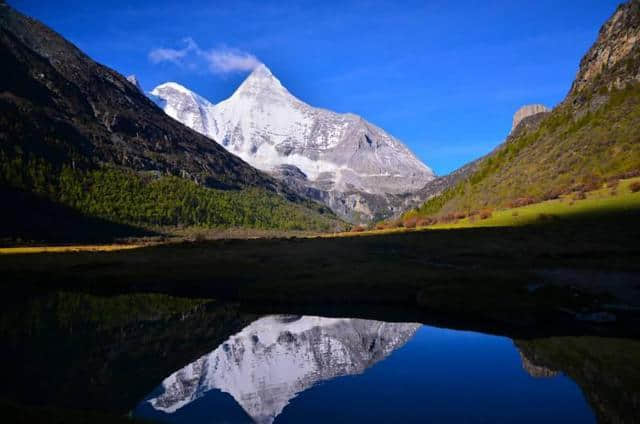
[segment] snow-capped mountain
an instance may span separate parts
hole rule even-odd
[[[435,177],[433,172],[425,165],[402,143],[382,130],[354,114],[341,114],[311,106],[294,97],[269,70],[264,64],[256,68],[230,97],[216,105],[177,83],[169,82],[156,87],[150,94],[167,114],[186,125],[218,142],[253,166],[282,178],[306,195],[326,203],[342,216],[349,217],[355,214],[371,218],[377,215],[392,215],[395,196],[419,189]]]
[[[166,378],[148,401],[154,409],[168,413],[172,413],[202,397],[210,390],[217,389],[230,394],[256,423],[272,423],[290,401],[299,393],[319,382],[340,376],[358,374],[387,356],[412,338],[420,324],[390,323],[357,319],[339,319],[305,316],[268,316],[255,321],[211,352]]]

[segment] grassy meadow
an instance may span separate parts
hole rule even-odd
[[[603,214],[628,210],[640,209],[640,191],[632,192],[630,188],[632,184],[640,184],[640,177],[631,179],[620,180],[618,185],[614,187],[605,187],[585,193],[584,198],[578,193],[563,195],[555,199],[514,208],[507,208],[489,212],[490,216],[484,219],[480,217],[467,217],[456,222],[436,224],[432,228],[460,228],[479,227],[512,226],[531,224],[540,221],[559,219],[565,219],[580,215]]]
[[[443,322],[450,326],[484,329],[496,327],[504,331],[540,332],[546,331],[599,331],[603,324],[609,333],[612,325],[624,332],[638,332],[638,311],[640,307],[640,241],[639,209],[618,209],[567,216],[563,219],[535,220],[531,225],[409,230],[403,233],[381,232],[351,237],[310,237],[198,240],[152,245],[126,250],[0,255],[0,274],[4,275],[0,287],[9,298],[60,289],[110,295],[147,292],[198,298],[214,298],[258,304],[272,310],[319,305],[350,309],[363,305],[400,308],[424,317],[423,322]],[[595,312],[615,315],[614,324],[594,321],[591,317]],[[638,193],[626,196],[637,200]]]

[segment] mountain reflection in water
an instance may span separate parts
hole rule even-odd
[[[278,422],[325,422],[331,418],[340,422],[366,421],[387,422],[400,413],[404,421],[418,422],[431,417],[439,421],[506,422],[517,420],[524,422],[562,418],[564,422],[593,422],[594,418],[578,387],[559,372],[534,363],[507,338],[428,327],[413,323],[387,323],[373,320],[273,315],[256,320],[212,351],[167,377],[133,412],[137,416],[171,422],[254,422],[260,424]],[[358,375],[350,379],[338,378]]]
[[[5,422],[85,422],[82,411],[89,411],[104,422],[129,421],[127,415],[152,421],[181,423],[286,422],[566,422],[634,423],[640,415],[640,341],[632,339],[597,336],[506,337],[413,324],[373,320],[292,315],[259,316],[236,304],[149,294],[107,296],[53,291],[32,297],[6,298],[0,313],[0,360],[4,364],[0,400],[0,411]],[[370,310],[361,313],[373,318],[390,316],[385,312]],[[403,311],[396,311],[393,319],[402,319]]]
[[[406,343],[420,326],[419,324],[389,323],[357,319],[340,319],[317,317],[268,316],[254,322],[213,351],[168,377],[162,384],[163,394],[148,400],[154,408],[168,413],[172,413],[201,397],[210,390],[217,389],[230,394],[256,423],[272,423],[296,394],[309,388],[320,381],[342,376],[360,373]]]

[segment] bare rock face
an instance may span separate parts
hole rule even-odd
[[[531,105],[526,105],[517,110],[513,118],[513,122],[511,131],[513,132],[517,127],[522,120],[531,116],[536,115],[540,113],[550,112],[549,108],[541,104],[533,104]]]
[[[586,87],[597,82],[598,78],[603,77],[607,81],[601,81],[610,89],[614,86],[619,89],[631,81],[640,82],[640,0],[631,0],[619,6],[615,13],[603,26],[595,43],[581,61],[578,73],[570,91],[569,97],[577,94]]]

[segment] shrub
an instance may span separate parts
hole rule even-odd
[[[375,228],[375,229],[380,230],[382,230],[392,228],[392,223],[384,221],[382,222],[376,223]]]
[[[609,188],[616,189],[619,185],[620,182],[619,179],[614,177],[614,178],[609,179],[606,184],[607,188]]]
[[[511,208],[523,207],[524,206],[535,203],[536,202],[534,198],[532,197],[522,197],[517,199],[516,199],[509,202],[508,205]]]
[[[423,227],[432,225],[437,221],[432,218],[428,217],[426,218],[419,218],[416,222],[416,226],[419,227]]]
[[[582,190],[576,192],[574,196],[574,200],[583,200],[587,198],[586,192]]]
[[[559,188],[553,188],[545,193],[542,197],[543,202],[544,201],[549,200],[553,200],[558,198],[562,195],[564,194],[564,190]]]
[[[439,222],[445,223],[449,223],[454,221],[456,218],[455,219],[455,214],[452,212],[450,212],[440,217]]]
[[[416,228],[417,218],[416,216],[411,216],[413,217],[406,218],[403,222],[403,226],[406,228]]]
[[[463,219],[467,217],[467,214],[463,212],[454,212],[453,215],[454,219],[457,220]]]
[[[635,193],[640,191],[640,181],[636,181],[630,185],[630,188],[631,192]]]
[[[492,210],[488,209],[484,209],[479,212],[480,219],[484,220],[490,218],[492,215]]]
[[[574,188],[577,190],[585,192],[589,191],[593,191],[601,188],[603,184],[602,179],[593,175],[589,175],[583,179],[583,183]]]
[[[640,176],[640,169],[636,169],[636,170],[629,171],[619,175],[619,178],[624,179],[626,179],[638,177]]]
[[[350,232],[355,233],[363,232],[365,231],[365,227],[361,226],[356,226],[352,228]]]

